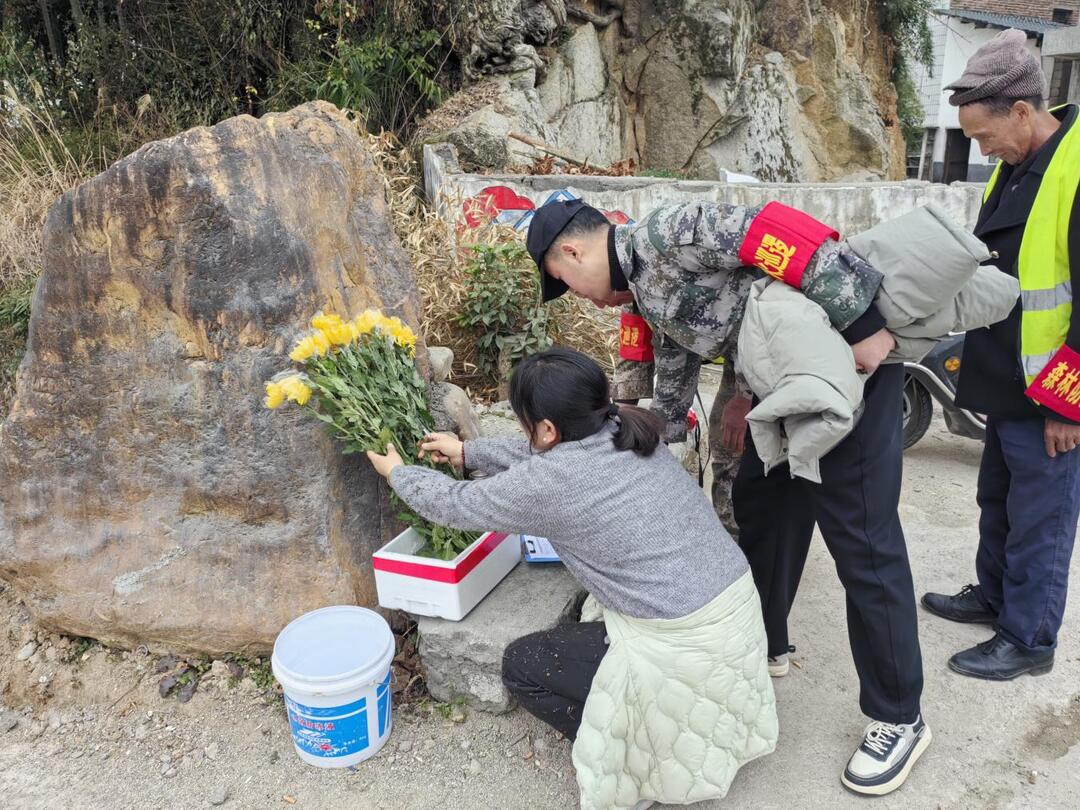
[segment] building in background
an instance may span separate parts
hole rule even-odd
[[[941,89],[960,76],[968,59],[980,47],[1005,29],[1014,28],[1027,32],[1029,49],[1039,58],[1049,81],[1048,104],[1053,105],[1080,100],[1080,0],[953,0],[932,12],[930,25],[933,42],[933,64],[929,69],[919,65],[914,77],[924,112],[923,143],[908,156],[908,177],[936,182],[985,182],[993,169],[993,161],[983,156],[977,144],[965,136],[959,126],[957,109],[947,103],[950,93]]]

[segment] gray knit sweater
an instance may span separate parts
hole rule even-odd
[[[713,512],[708,500],[675,458],[662,445],[649,457],[614,449],[613,426],[609,421],[598,433],[579,441],[564,442],[543,453],[534,453],[523,437],[480,439],[464,443],[466,468],[488,474],[486,478],[460,481],[424,467],[405,465],[394,468],[388,480],[397,494],[415,511],[430,521],[460,529],[504,531],[546,537],[559,553],[568,569],[606,607],[636,618],[678,618],[707,604],[749,569],[744,556]]]

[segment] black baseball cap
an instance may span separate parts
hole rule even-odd
[[[548,249],[575,216],[586,204],[580,199],[551,201],[536,210],[530,223],[526,241],[527,250],[538,267],[543,301],[548,302],[562,295],[569,289],[566,283],[549,275],[543,267],[543,259]]]

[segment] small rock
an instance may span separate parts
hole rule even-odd
[[[165,778],[174,778],[177,774],[177,769],[174,767],[169,767],[163,774]]]
[[[134,733],[134,738],[138,741],[145,739],[148,734],[150,730],[148,724],[142,724],[137,726]]]
[[[1033,785],[1035,784],[1038,776],[1038,770],[1031,770],[1028,775],[1028,782]]]
[[[271,764],[276,763],[279,759],[279,752],[276,750],[271,750],[269,757],[269,761]]]
[[[51,731],[59,729],[62,724],[62,720],[59,714],[55,712],[50,712],[48,716],[48,725]]]
[[[259,691],[258,687],[254,680],[250,677],[245,677],[239,683],[238,687],[241,692],[248,693],[255,693]]]
[[[55,662],[59,657],[60,653],[58,649],[54,647],[49,647],[44,651],[45,659],[49,662]]]
[[[291,805],[295,804],[297,800],[294,796],[288,794],[284,794],[282,798],[284,802]]]
[[[179,679],[176,675],[168,675],[159,681],[159,694],[162,699],[168,696],[168,695],[176,685]]]
[[[205,753],[200,747],[190,753],[190,761],[195,766],[201,765],[205,760]]]
[[[397,749],[399,753],[405,754],[410,752],[413,747],[413,743],[408,740],[400,742]]]
[[[208,803],[212,806],[219,806],[225,803],[229,799],[227,787],[222,786],[211,793],[208,799]]]
[[[454,358],[454,354],[452,350],[446,347],[435,346],[428,348],[429,356],[429,362],[432,381],[437,382],[446,381],[449,377]]]
[[[387,758],[387,762],[390,766],[394,764],[396,760],[396,756],[395,755],[391,755]]]
[[[463,709],[459,707],[454,707],[449,718],[452,722],[460,724],[465,722],[467,718]]]
[[[472,743],[468,740],[463,740],[460,744],[461,750],[462,750],[467,752],[470,748]]]
[[[219,746],[217,742],[212,743],[203,750],[207,758],[211,760],[216,760],[219,753]]]
[[[37,649],[37,645],[36,641],[29,641],[20,649],[17,655],[17,661],[26,661],[34,654]]]
[[[231,676],[230,668],[228,663],[219,659],[212,663],[209,675],[213,678],[224,682],[228,680]]]
[[[160,768],[160,774],[163,776],[172,768],[171,764],[168,760],[168,757],[164,757],[165,760],[162,764]]]
[[[481,772],[481,764],[477,759],[473,758],[469,763],[468,770],[471,775],[479,775]]]
[[[190,701],[196,690],[198,685],[198,680],[193,678],[182,686],[177,693],[177,700],[181,703],[186,703]]]
[[[0,716],[0,733],[7,733],[16,727],[19,721],[18,716],[12,712],[3,712]]]

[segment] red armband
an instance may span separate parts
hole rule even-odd
[[[654,358],[652,342],[652,331],[645,319],[639,315],[622,311],[620,318],[620,330],[619,353],[621,358],[628,360],[640,362],[652,362]]]
[[[770,202],[755,217],[739,250],[739,258],[745,265],[759,267],[771,276],[797,289],[801,287],[802,276],[812,256],[826,239],[839,239],[838,232],[801,211],[776,202]]]
[[[1080,354],[1067,346],[1063,345],[1034,379],[1026,391],[1028,397],[1038,403],[1069,419],[1080,422]]]

